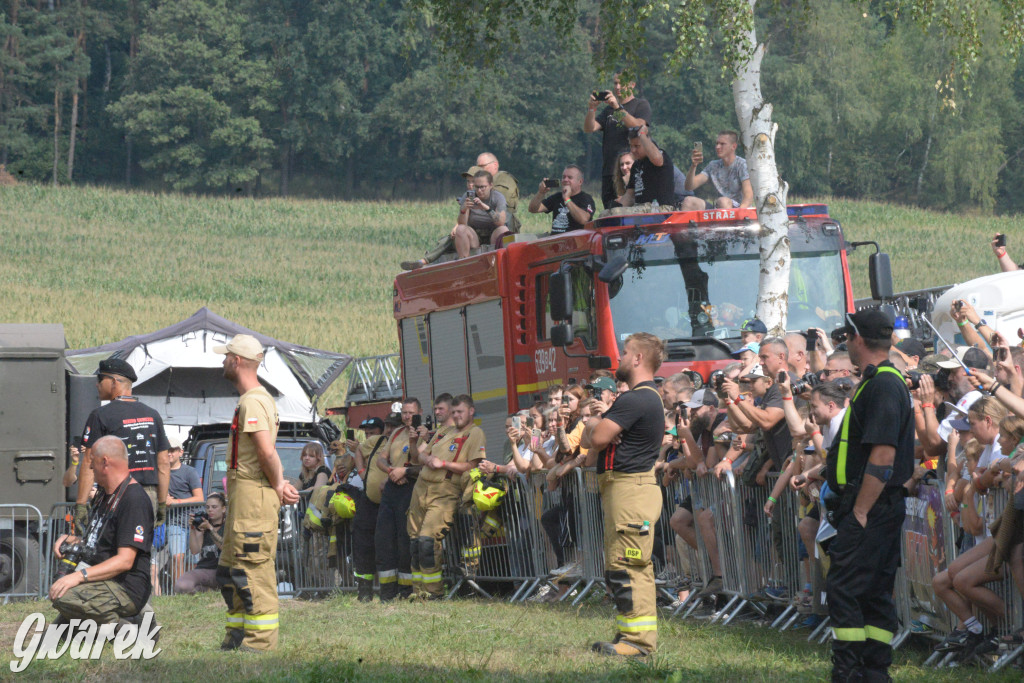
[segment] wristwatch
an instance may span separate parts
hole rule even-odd
[[[975,330],[980,330],[980,328],[988,325],[987,321],[983,318],[978,320],[978,322],[973,325],[977,329]]]
[[[83,581],[86,582],[88,581],[88,577],[87,568],[81,568],[76,571],[79,571],[83,577]]]

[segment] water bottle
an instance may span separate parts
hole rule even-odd
[[[901,339],[905,339],[911,336],[908,319],[906,316],[895,316],[894,331],[896,336]]]

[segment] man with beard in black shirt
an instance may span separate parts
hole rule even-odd
[[[107,624],[138,615],[151,594],[150,555],[153,529],[153,513],[147,494],[129,473],[129,454],[122,441],[114,436],[106,436],[95,441],[91,449],[90,466],[102,491],[94,499],[91,521],[83,538],[64,535],[57,540],[53,548],[62,562],[75,563],[74,570],[53,582],[48,596],[64,621],[72,619],[93,619],[98,624]],[[63,557],[60,551],[61,545],[67,541],[84,545],[89,556]]]
[[[621,82],[620,75],[615,75],[613,91],[594,92],[589,99],[588,108],[583,127],[585,133],[602,132],[602,187],[601,196],[605,210],[611,208],[616,198],[614,183],[615,166],[619,154],[627,145],[627,131],[632,128],[651,123],[652,119],[650,103],[645,99],[633,96],[636,90],[636,81]],[[597,108],[603,101],[607,106],[598,113]],[[600,100],[597,95],[604,95]]]
[[[655,525],[661,513],[662,496],[654,471],[665,429],[662,399],[653,378],[664,358],[664,343],[650,333],[634,333],[626,339],[615,378],[628,384],[630,391],[619,394],[610,408],[600,417],[591,418],[582,432],[581,447],[589,450],[588,461],[596,459],[604,522],[605,580],[616,604],[618,633],[611,642],[596,642],[591,649],[601,654],[632,657],[646,655],[654,651],[657,643],[657,614],[655,580],[651,561]]]
[[[674,205],[675,201],[673,164],[667,152],[659,148],[651,138],[649,128],[645,125],[637,128],[630,129],[628,134],[630,151],[635,160],[631,172],[626,192],[621,199],[622,206],[631,206],[656,202],[667,207]]]

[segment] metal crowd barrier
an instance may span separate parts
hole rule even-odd
[[[26,504],[0,504],[0,561],[3,565],[0,569],[0,596],[6,604],[11,598],[33,598],[40,595],[44,587],[50,585],[44,583],[44,539],[40,540],[39,535],[45,528],[41,512],[34,506]]]
[[[603,583],[603,537],[597,546],[586,547],[593,538],[593,534],[584,534],[584,527],[593,514],[587,512],[585,517],[583,498],[586,492],[582,470],[578,468],[571,471],[563,477],[554,491],[548,491],[546,472],[537,472],[530,475],[531,489],[540,494],[540,505],[535,507],[534,526],[537,538],[541,540],[543,561],[539,566],[538,579],[557,591],[557,582],[564,581],[570,584],[560,599],[564,600],[573,597],[575,602],[581,600],[597,582]],[[563,576],[554,576],[550,572],[559,567],[554,543],[560,543],[566,564],[574,564],[579,570]],[[558,518],[559,536],[553,541],[546,532],[541,522],[543,516]],[[593,571],[593,555],[600,553],[600,573]],[[592,559],[587,561],[588,554]]]

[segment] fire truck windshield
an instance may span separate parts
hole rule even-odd
[[[665,339],[712,337],[720,339],[738,339],[743,322],[755,315],[759,276],[759,254],[757,234],[748,229],[709,229],[644,234],[630,241],[626,251],[629,267],[621,277],[609,285],[610,306],[616,338],[619,344],[633,332],[647,331]],[[827,332],[841,325],[845,302],[845,291],[838,236],[825,236],[801,226],[790,230],[792,256],[787,329],[823,328]]]

